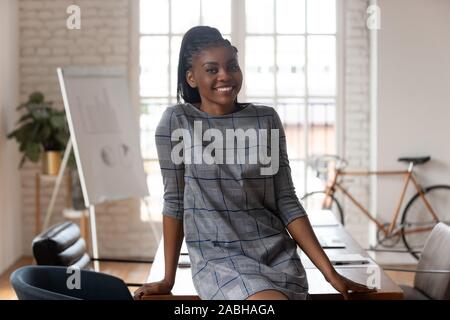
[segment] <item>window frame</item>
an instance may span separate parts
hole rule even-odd
[[[305,36],[305,96],[279,96],[277,91],[277,76],[275,72],[274,77],[274,94],[272,98],[275,104],[281,99],[297,98],[303,100],[305,104],[305,123],[309,124],[309,117],[308,106],[310,100],[319,99],[334,99],[336,108],[335,111],[335,139],[336,153],[343,157],[345,148],[344,141],[344,109],[345,97],[344,86],[345,82],[344,65],[344,48],[343,44],[344,34],[344,16],[345,6],[344,1],[336,0],[336,33],[311,33],[307,32],[307,9],[308,1],[305,2],[305,33],[285,34],[277,33],[276,26],[276,9],[275,0],[273,13],[274,17],[274,31],[271,33],[261,33],[255,34],[246,32],[245,9],[245,1],[239,0],[231,0],[231,38],[233,43],[239,50],[239,60],[242,70],[245,70],[245,46],[246,36],[274,36],[274,64],[276,64],[277,58],[277,46],[276,40],[277,36],[287,35],[292,36]],[[308,82],[308,42],[306,38],[310,36],[335,36],[336,60],[336,77],[335,81],[336,93],[332,96],[319,96],[309,95],[307,90]],[[140,0],[130,2],[130,14],[131,18],[130,29],[130,53],[129,66],[131,97],[134,106],[136,106],[137,115],[140,116],[140,110],[141,100],[150,98],[157,99],[167,99],[169,103],[173,102],[170,87],[171,76],[168,77],[169,85],[169,93],[167,96],[153,97],[146,97],[140,96],[139,84],[140,84],[139,74],[140,70],[140,40],[142,36],[149,35],[140,32]],[[305,149],[305,159],[291,159],[307,162],[309,155],[308,145],[309,137],[309,125],[306,125],[304,137]],[[171,33],[171,21],[169,20],[169,34],[150,34],[154,36],[162,35],[169,36],[169,53],[171,49],[171,37],[183,35],[181,34]],[[249,100],[244,89],[239,93],[239,101],[245,101]],[[304,171],[304,190],[307,191],[307,167],[305,164]],[[158,160],[151,158],[145,158],[144,161],[153,161]],[[171,10],[170,0],[169,0],[169,19],[171,19],[170,9]],[[169,71],[171,67],[171,60],[169,57]],[[202,16],[200,13],[200,18],[202,21]]]

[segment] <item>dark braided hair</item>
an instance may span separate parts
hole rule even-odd
[[[201,98],[197,88],[192,88],[187,82],[186,77],[186,73],[192,66],[193,57],[201,51],[212,47],[223,46],[231,48],[237,53],[238,51],[236,47],[232,46],[228,40],[224,39],[218,29],[207,26],[197,26],[190,29],[184,36],[181,45],[179,57],[177,91],[177,99],[178,103],[181,103],[181,99],[189,103],[201,103]]]

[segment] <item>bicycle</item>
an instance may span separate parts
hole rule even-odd
[[[402,239],[407,251],[418,260],[420,252],[431,230],[436,223],[443,222],[450,225],[450,185],[433,185],[426,187],[422,187],[414,173],[415,166],[424,164],[430,160],[431,156],[419,157],[409,157],[399,158],[398,161],[408,163],[408,169],[400,171],[346,171],[347,161],[335,155],[325,155],[319,157],[315,157],[310,164],[317,173],[318,177],[326,181],[325,190],[307,193],[303,196],[302,200],[307,210],[316,209],[327,209],[333,211],[343,225],[345,221],[342,206],[335,196],[338,189],[346,197],[377,226],[377,243],[385,247],[394,247]],[[396,207],[390,222],[384,224],[378,219],[353,196],[343,185],[342,178],[350,176],[371,176],[392,175],[404,176],[404,184]],[[417,192],[408,202],[403,211],[400,223],[396,223],[410,182],[412,182]]]

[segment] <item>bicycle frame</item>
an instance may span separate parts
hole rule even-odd
[[[325,208],[331,206],[332,199],[337,189],[350,199],[352,203],[360,209],[371,221],[375,223],[378,229],[382,230],[385,236],[395,235],[401,231],[401,229],[394,231],[398,217],[409,183],[412,181],[424,204],[428,211],[436,222],[438,222],[438,218],[426,197],[421,186],[416,179],[413,173],[414,165],[410,162],[409,169],[402,171],[344,171],[340,169],[333,170],[331,177],[327,183],[325,191],[326,195],[323,201],[322,206]],[[392,215],[392,219],[387,229],[385,227],[379,220],[375,218],[373,214],[358,201],[355,198],[351,193],[344,188],[338,180],[339,176],[372,176],[370,175],[383,176],[404,176],[404,182],[398,203]],[[433,229],[432,225],[431,227],[426,227],[411,229],[403,232],[407,233],[419,232]]]

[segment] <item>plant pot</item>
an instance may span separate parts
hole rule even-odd
[[[43,153],[42,164],[42,168],[43,174],[49,175],[53,175],[54,176],[58,174],[60,167],[62,159],[62,152],[58,151],[46,151]]]

